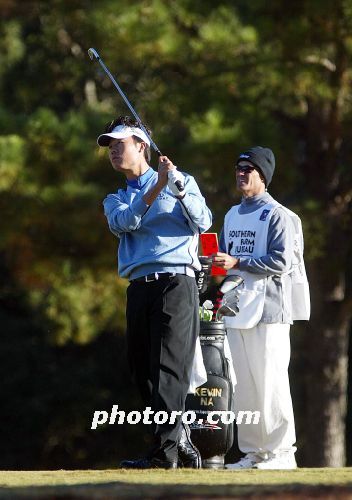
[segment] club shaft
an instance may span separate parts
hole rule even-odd
[[[117,82],[105,64],[96,50],[91,47],[88,51],[89,56],[92,60],[96,58],[106,74],[107,74],[132,114],[134,116],[140,127],[146,135],[150,142],[150,145],[159,156],[163,156],[161,152],[157,146],[151,138],[150,135],[143,124],[141,120],[126,96]],[[176,181],[175,184],[177,188],[180,192],[183,191],[184,187],[180,181]]]
[[[140,118],[117,82],[111,73],[102,60],[99,55],[98,62],[109,77],[112,82],[127,106],[139,124],[140,128],[141,128],[148,138],[151,146],[160,157],[162,154],[157,146],[151,138],[150,135],[142,123]]]

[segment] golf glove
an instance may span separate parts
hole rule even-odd
[[[176,197],[182,197],[185,193],[184,184],[185,186],[185,179],[184,175],[180,172],[175,169],[168,172],[168,186],[169,188]],[[183,187],[181,190],[176,186],[176,182]]]

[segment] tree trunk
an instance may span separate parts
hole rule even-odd
[[[324,256],[316,259],[312,267],[310,277],[313,284],[312,316],[307,331],[306,345],[307,377],[306,439],[305,466],[340,467],[346,464],[345,427],[347,408],[348,359],[348,346],[352,304],[349,281],[351,265],[351,256],[350,201],[342,195],[347,186],[342,180],[340,152],[343,140],[341,116],[343,107],[344,77],[348,61],[346,48],[342,37],[337,36],[335,46],[335,59],[336,69],[330,75],[331,98],[321,102],[313,98],[308,107],[306,135],[309,192],[314,194],[318,208],[316,215],[322,220],[318,231],[323,235],[324,244],[321,250]],[[337,19],[336,33],[339,34],[339,20]]]
[[[319,291],[326,289],[321,281],[329,281],[329,277],[323,276],[329,273],[329,269],[325,262],[325,271],[322,265],[312,269],[311,278],[316,284],[316,296],[313,301],[312,316],[307,330],[306,347],[306,361],[307,365],[306,384],[307,403],[306,412],[306,425],[305,448],[303,452],[304,466],[327,467],[343,467],[346,462],[345,427],[347,407],[348,354],[348,345],[351,314],[351,302],[346,296],[338,298],[339,292],[335,291],[329,297],[324,299]]]

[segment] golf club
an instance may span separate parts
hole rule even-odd
[[[214,306],[212,301],[210,300],[205,300],[201,307],[201,311],[200,318],[203,322],[204,320],[208,321],[211,321],[212,319],[212,310]],[[209,312],[207,313],[209,314],[205,314],[205,311]]]
[[[244,280],[241,276],[237,275],[228,275],[223,281],[220,286],[219,288],[220,292],[224,294],[236,288],[244,282]]]
[[[222,299],[221,304],[216,313],[216,321],[221,320],[223,316],[236,316],[239,311],[238,303],[239,301],[239,297],[236,289],[245,282],[242,277],[238,275],[228,275],[224,280],[220,286],[219,291],[224,294]]]
[[[93,48],[88,48],[88,54],[91,60],[97,60],[114,85],[117,90],[127,106],[135,118],[138,123],[140,127],[146,135],[150,142],[151,146],[158,155],[158,156],[162,156],[161,152],[150,136],[143,124],[139,116],[133,107],[109,70],[104,63],[97,51]],[[175,184],[177,188],[180,192],[183,191],[183,187],[181,181],[176,181]]]

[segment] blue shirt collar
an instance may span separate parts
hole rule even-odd
[[[127,180],[126,181],[127,185],[133,188],[138,189],[140,190],[148,181],[152,176],[154,172],[154,170],[150,167],[145,173],[135,179]]]

